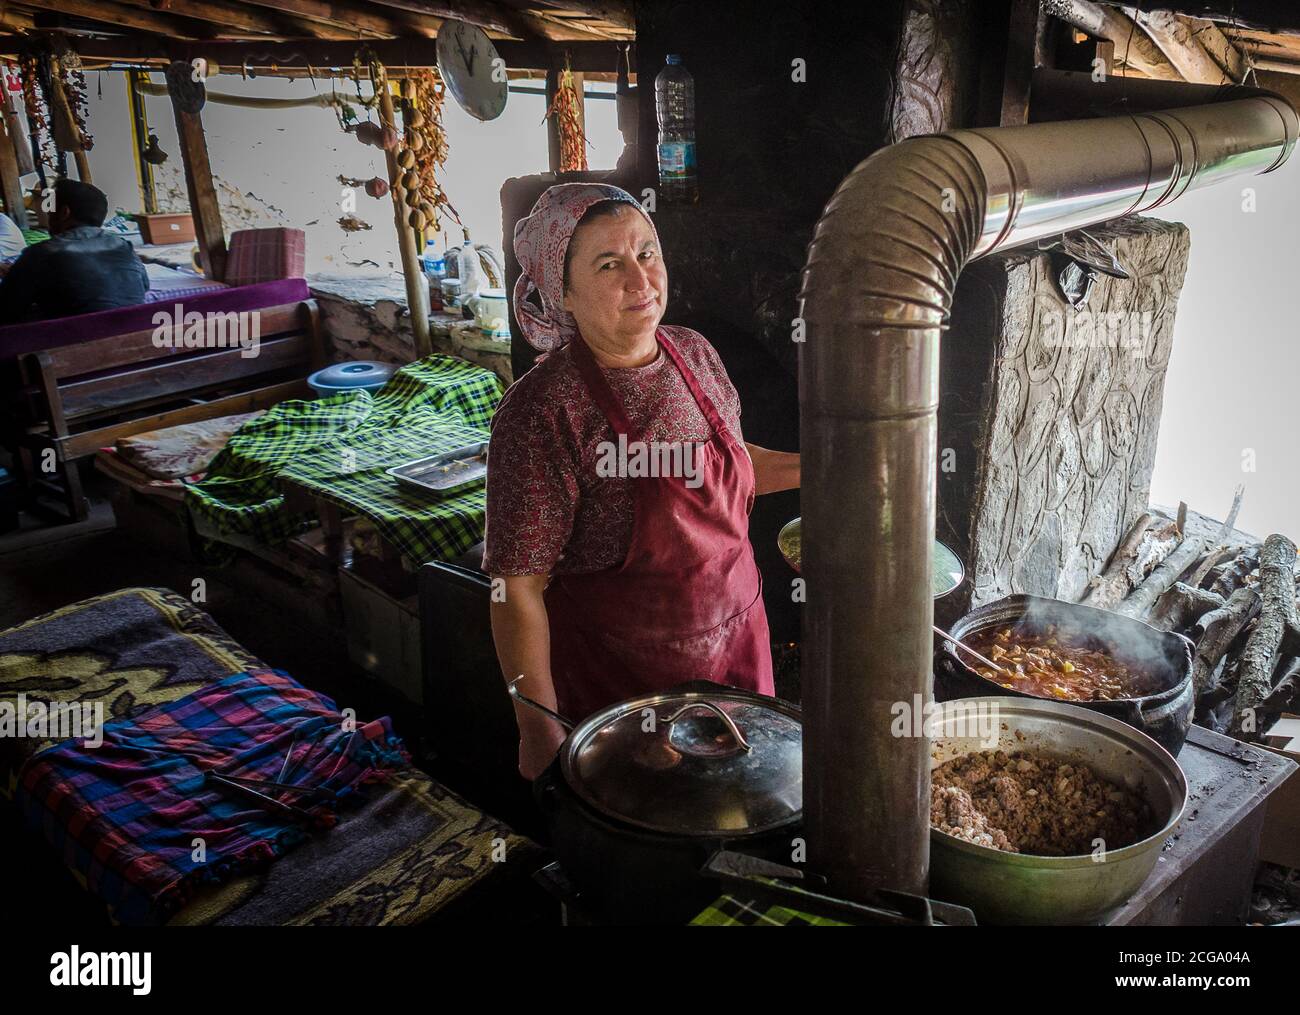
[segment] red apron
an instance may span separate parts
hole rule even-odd
[[[755,496],[755,479],[749,454],[728,430],[715,407],[667,335],[659,331],[657,339],[682,376],[714,435],[696,446],[695,466],[704,481],[692,489],[684,476],[634,478],[634,523],[630,547],[622,564],[600,572],[554,576],[544,592],[550,626],[552,674],[560,712],[577,721],[622,699],[663,690],[689,680],[706,680],[773,695],[773,685],[769,630],[761,594],[762,584],[748,536],[748,520]],[[624,408],[581,337],[572,341],[572,356],[589,392],[617,435],[626,434],[630,446],[634,440]]]

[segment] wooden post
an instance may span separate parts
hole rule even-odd
[[[393,201],[398,245],[404,275],[409,311],[417,356],[423,358],[433,352],[429,323],[429,303],[427,282],[419,263],[419,252],[416,248],[415,234],[408,221],[408,209],[404,202],[404,191],[400,184],[401,169],[397,165],[396,150],[385,150],[390,187],[390,195]],[[397,130],[393,102],[386,74],[377,83],[381,126]]]
[[[152,165],[144,159],[143,153],[148,141],[149,131],[146,110],[139,89],[139,76],[142,72],[131,69],[125,73],[132,129],[131,137],[135,151],[135,162],[139,187],[142,197],[143,209],[146,214],[155,214],[158,210],[156,192]]]
[[[557,118],[548,115],[546,122],[549,169],[551,173],[556,174],[560,171],[561,161],[561,145]],[[562,69],[553,60],[551,66],[547,69],[544,99],[548,112],[554,102],[559,86],[559,80]]]
[[[1006,65],[1000,117],[1001,127],[1027,124],[1032,73],[1038,59],[1038,42],[1044,27],[1044,17],[1037,0],[1012,0],[1007,46]]]
[[[93,183],[87,156],[84,150],[84,140],[78,127],[63,82],[60,62],[56,59],[51,61],[52,65],[51,80],[51,100],[56,109],[51,112],[56,123],[60,117],[66,122],[70,139],[75,140],[75,144],[70,145],[76,162],[79,181]]]
[[[27,228],[28,220],[20,180],[20,171],[15,137],[11,133],[16,122],[16,117],[5,116],[3,128],[0,132],[0,187],[2,187],[6,212],[20,228]],[[6,94],[3,98],[3,104],[12,110],[11,101]]]
[[[200,113],[187,113],[177,104],[176,95],[171,95],[190,205],[198,243],[200,263],[207,278],[224,282],[227,252],[218,200],[212,176],[209,156]]]

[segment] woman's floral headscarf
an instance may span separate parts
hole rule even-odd
[[[581,218],[592,205],[607,200],[625,201],[642,210],[640,205],[631,194],[617,187],[601,184],[570,183],[555,185],[546,190],[536,202],[529,216],[519,221],[514,230],[514,251],[523,271],[513,290],[515,315],[529,344],[541,351],[550,351],[566,344],[578,334],[576,322],[563,305],[563,274],[567,248]],[[539,294],[542,306],[540,311],[529,298],[535,292]]]

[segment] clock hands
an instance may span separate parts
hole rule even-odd
[[[458,37],[456,43],[462,59],[465,63],[468,73],[473,77],[474,49],[472,45],[468,53]]]

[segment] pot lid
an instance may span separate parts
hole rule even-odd
[[[581,799],[606,816],[644,829],[675,835],[730,837],[763,832],[798,819],[802,810],[802,732],[799,708],[785,702],[747,692],[722,690],[717,692],[660,694],[622,702],[588,718],[572,732],[561,755],[561,769],[568,784]]]

